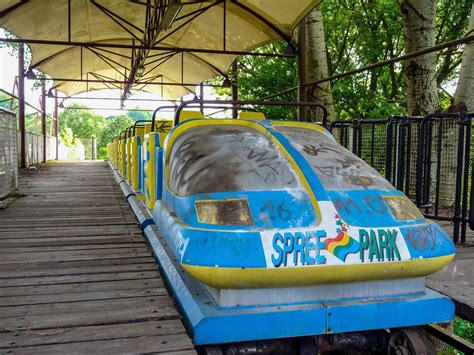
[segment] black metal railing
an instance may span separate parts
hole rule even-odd
[[[453,222],[453,242],[462,244],[466,242],[467,227],[474,229],[474,197],[474,187],[471,182],[474,178],[471,149],[472,120],[474,113],[459,112],[434,114],[423,117],[405,116],[392,116],[386,119],[343,121],[332,122],[329,129],[340,143],[371,165],[383,175],[398,189],[414,200],[427,218]]]

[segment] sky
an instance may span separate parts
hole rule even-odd
[[[18,75],[18,58],[12,55],[10,49],[6,47],[0,47],[0,88],[8,92],[12,92],[16,76]],[[76,99],[72,98],[64,101],[63,105],[66,107],[72,103],[78,103],[89,107],[98,114],[107,117],[107,116],[124,114],[127,111],[120,111],[120,100],[113,100]],[[133,101],[142,99],[161,99],[157,93],[152,93],[137,92],[128,97],[133,100],[127,100],[124,109],[133,109],[137,107],[143,109],[154,110],[159,106],[170,105],[170,102]],[[41,93],[40,89],[36,90],[33,88],[34,80],[25,80],[25,97],[27,102],[39,108],[39,101]],[[77,95],[76,97],[89,98],[114,97],[119,99],[121,92],[117,90],[102,90]],[[54,108],[54,99],[50,98],[47,101],[47,112],[52,115]],[[206,99],[211,99],[215,97],[211,88],[205,87],[204,94]],[[192,99],[195,95],[188,95],[183,98],[187,100]],[[33,109],[27,107],[27,113],[33,112]],[[0,37],[3,36],[3,30],[0,29]]]

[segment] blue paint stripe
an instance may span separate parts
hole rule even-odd
[[[155,190],[156,200],[158,200],[162,198],[163,192],[162,194],[163,186],[163,165],[164,167],[163,160],[163,149],[159,148],[157,148],[155,154],[155,182],[156,182],[155,186]]]
[[[260,124],[264,127],[269,131],[272,135],[287,151],[292,157],[301,170],[303,174],[306,178],[310,187],[318,201],[328,201],[329,198],[321,182],[311,166],[308,162],[297,149],[295,149],[288,139],[282,134],[272,127],[268,125],[264,125]]]

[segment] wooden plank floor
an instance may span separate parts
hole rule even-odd
[[[450,297],[454,301],[456,308],[456,314],[465,319],[474,322],[474,244],[469,244],[457,248],[457,253],[453,262],[449,264],[446,268],[428,277],[427,282],[428,287]]]
[[[194,348],[181,322],[180,317],[166,291],[154,260],[128,206],[106,163],[102,161],[90,162],[64,162],[47,164],[22,173],[20,193],[24,195],[17,199],[6,209],[0,211],[0,354],[19,353],[23,354],[64,353],[104,354],[135,353],[195,353]]]

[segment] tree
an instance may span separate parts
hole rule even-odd
[[[378,62],[401,54],[403,50],[403,32],[399,6],[392,0],[364,1],[358,2],[330,0],[323,2],[321,8],[324,19],[324,24],[329,60],[329,75],[340,74],[356,68]],[[395,113],[401,114],[405,113],[405,99],[404,80],[400,63],[375,69],[348,77],[340,78],[332,81],[332,90],[338,119],[361,119],[387,117]]]
[[[152,116],[151,112],[145,111],[139,111],[140,108],[139,107],[135,107],[133,111],[129,111],[127,112],[127,116],[129,117],[136,122],[136,121],[145,120],[151,120]]]
[[[430,53],[410,59],[405,63],[404,73],[406,78],[407,100],[407,104],[408,114],[417,116],[424,115],[435,112],[439,108],[438,88],[436,74],[436,53]],[[435,45],[436,37],[435,25],[436,15],[436,0],[398,0],[401,9],[404,27],[405,49],[406,53],[410,53],[431,47]]]
[[[472,0],[461,0],[455,1],[443,0],[438,2],[436,14],[436,45],[457,39],[463,34],[468,31],[469,21],[469,16],[472,6]],[[444,49],[438,52],[437,79],[439,87],[445,83],[452,87],[459,77],[459,69],[462,59],[463,50],[461,46],[457,46]],[[453,98],[448,95],[443,91],[439,92],[445,97],[452,100]]]
[[[67,126],[72,130],[73,136],[75,138],[98,136],[101,131],[107,126],[107,120],[103,117],[94,113],[85,106],[76,104],[72,104],[59,114],[59,127],[60,133],[65,133]]]
[[[400,6],[404,1],[383,0],[371,1],[325,0],[320,7],[323,20],[329,76],[343,73],[353,69],[386,60],[416,49],[406,48],[404,34],[404,23]],[[394,114],[408,114],[407,91],[412,91],[413,81],[407,86],[410,63],[399,62],[331,81],[331,86],[336,115],[335,119],[363,119],[387,117]],[[239,58],[238,75],[239,97],[243,99],[258,99],[297,86],[297,67],[295,59],[265,58],[245,56]],[[431,23],[430,30],[435,29],[435,41],[431,44],[440,44],[457,38],[467,31],[472,0],[438,0],[438,10],[436,16],[436,23]],[[440,52],[436,66],[436,54],[431,55],[432,63],[430,88],[435,104],[421,112],[435,111],[438,107],[437,99],[438,93],[443,99],[442,103],[445,110],[450,104],[450,98],[443,88],[449,88],[457,78],[461,61],[462,51],[454,47]],[[295,110],[268,108],[260,108],[269,118],[296,119]],[[259,51],[284,51],[286,43],[280,42],[255,49]],[[295,92],[274,99],[291,101],[296,100]],[[230,89],[218,89],[218,93],[226,98],[230,97]],[[308,57],[308,76],[314,75],[315,65],[311,64]],[[319,23],[320,20],[309,17],[308,22]],[[433,3],[434,0],[415,0],[415,5],[421,1]],[[410,94],[411,105],[418,100]],[[215,79],[213,83],[221,83],[223,79]],[[321,51],[325,47],[316,42]],[[319,73],[318,78],[327,76]],[[312,31],[307,26],[307,33]]]
[[[297,64],[295,58],[283,58],[242,56],[238,58],[237,76],[238,80],[238,96],[240,100],[256,100],[286,89],[297,84]],[[283,119],[296,120],[296,110],[288,107],[281,107],[261,106],[256,108],[265,114],[267,118],[278,119]],[[260,52],[274,53],[284,51],[286,47],[286,42],[281,41],[266,45],[256,49]],[[215,92],[223,99],[231,99],[231,88],[215,88]],[[296,93],[293,92],[278,98],[279,100],[296,101]],[[208,81],[213,84],[222,84],[222,78],[215,78]],[[229,76],[233,78],[233,73],[229,72]]]
[[[99,153],[98,156],[99,159],[103,159],[106,158],[106,147],[109,142],[115,137],[119,135],[122,131],[134,124],[135,121],[126,115],[120,115],[122,116],[117,116],[111,119],[106,127],[102,130],[98,136],[97,143]]]
[[[329,76],[328,64],[323,18],[319,3],[308,15],[306,19],[306,45],[307,49],[306,62],[306,78],[309,83]],[[328,81],[314,86],[308,90],[309,95],[308,100],[323,104],[328,110],[329,120],[334,120],[336,116],[332,94],[331,83]]]
[[[63,128],[59,134],[59,139],[65,146],[70,147],[75,146],[77,142],[75,140],[74,135],[71,128],[67,127],[63,127]]]
[[[464,52],[462,58],[461,70],[460,70],[458,82],[454,98],[455,100],[455,104],[465,104],[470,112],[474,110],[474,43],[470,43],[465,45]],[[474,34],[474,2],[471,6],[471,10],[468,34]]]

